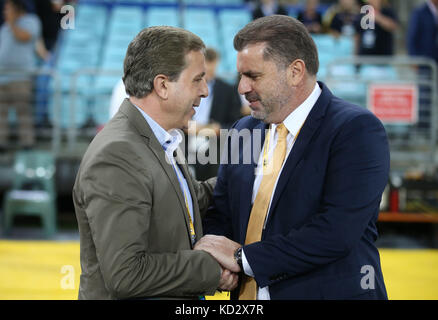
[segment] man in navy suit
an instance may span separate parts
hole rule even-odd
[[[407,42],[409,55],[427,57],[433,59],[438,64],[438,0],[427,0],[424,4],[415,9],[412,14],[409,25],[407,37]]]
[[[377,237],[376,225],[382,193],[388,180],[389,166],[389,150],[386,133],[380,121],[366,109],[336,98],[322,82],[317,82],[318,58],[316,46],[306,29],[298,20],[285,16],[276,15],[257,19],[246,26],[235,36],[234,45],[238,52],[237,68],[241,77],[238,89],[250,103],[252,114],[235,123],[229,137],[227,150],[219,170],[213,205],[204,223],[206,234],[196,245],[195,249],[209,251],[226,269],[242,273],[243,282],[232,294],[233,298],[246,299],[388,299],[380,264],[379,253],[374,243]],[[277,161],[280,148],[286,149],[281,156],[285,160]],[[246,160],[248,154],[255,154],[251,162]],[[259,218],[264,205],[267,211]],[[246,138],[244,132],[249,132],[250,139]]]

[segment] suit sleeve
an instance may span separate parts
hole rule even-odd
[[[113,296],[119,299],[152,296],[192,296],[202,294],[213,294],[218,285],[220,277],[220,268],[217,262],[205,251],[183,250],[177,252],[155,253],[149,250],[149,242],[154,240],[148,237],[152,208],[152,177],[146,172],[147,168],[140,168],[141,161],[137,159],[128,162],[123,155],[136,153],[124,144],[113,144],[100,153],[82,177],[82,201],[89,223],[100,267],[106,286]]]
[[[283,235],[279,234],[249,245],[244,246],[246,257],[255,275],[255,279],[260,287],[268,286],[281,276],[283,279],[301,275],[333,262],[349,254],[350,250],[359,242],[370,222],[377,219],[381,195],[388,180],[389,164],[389,151],[386,134],[381,123],[371,114],[358,116],[343,126],[333,141],[330,154],[322,199],[317,210],[310,221],[298,229],[294,229]],[[288,212],[278,212],[275,214],[293,214]]]

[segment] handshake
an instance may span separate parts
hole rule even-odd
[[[194,250],[203,250],[211,254],[218,262],[221,266],[222,271],[219,285],[219,289],[229,291],[233,290],[237,287],[238,281],[238,274],[241,270],[234,257],[234,252],[242,246],[240,244],[222,236],[210,235],[205,235],[194,245]]]

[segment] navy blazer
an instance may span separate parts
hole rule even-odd
[[[407,37],[407,42],[409,55],[414,56],[421,56],[433,59],[438,63],[438,27],[435,21],[433,14],[427,4],[424,4],[414,10],[411,16]]]
[[[255,279],[260,287],[269,286],[271,299],[388,299],[380,264],[379,253],[374,243],[378,235],[376,225],[382,193],[388,181],[389,167],[389,150],[386,133],[380,121],[368,110],[335,97],[323,83],[319,82],[322,92],[306,120],[292,150],[287,159],[275,190],[267,222],[260,242],[244,246],[245,255],[255,275]],[[225,159],[229,164],[221,164],[215,189],[213,204],[204,222],[205,233],[223,235],[242,244],[244,243],[251,209],[251,201],[256,165],[264,139],[266,124],[249,116],[237,121],[233,127],[238,132],[249,131],[252,138],[257,136],[257,129],[261,129],[261,138],[238,144],[239,165],[233,153],[232,133],[229,138]],[[257,149],[250,164],[242,164],[243,159]]]

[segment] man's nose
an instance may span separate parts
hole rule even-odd
[[[251,87],[248,80],[245,76],[242,76],[239,82],[238,89],[239,94],[243,95],[251,91]]]
[[[208,91],[208,87],[207,82],[204,77],[202,83],[204,84],[201,87],[200,97],[201,96],[203,98],[207,97],[209,93]]]

